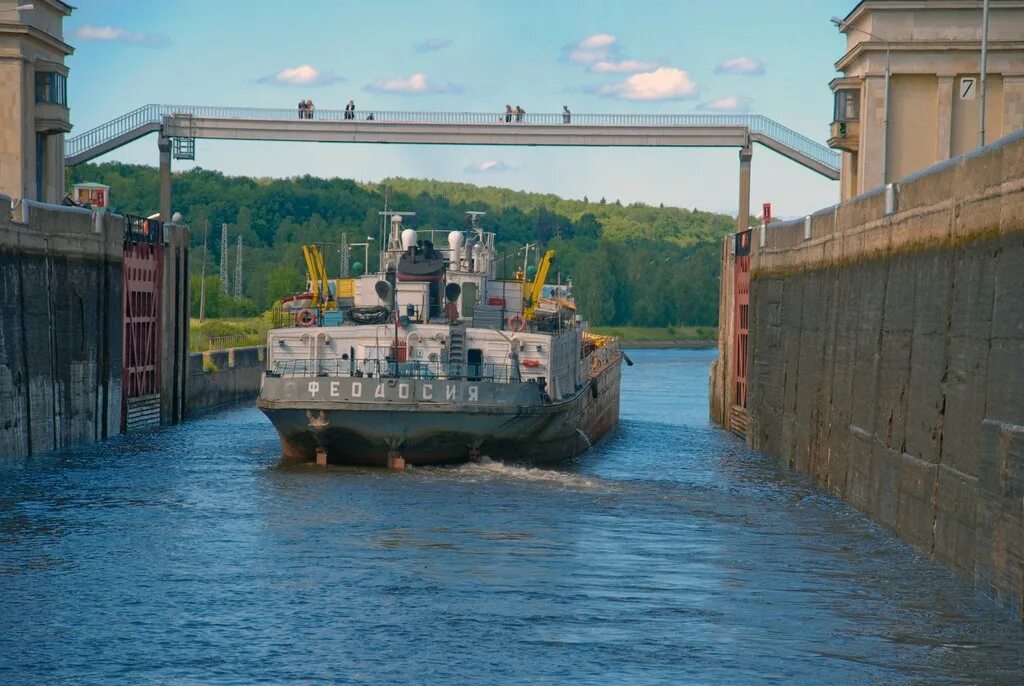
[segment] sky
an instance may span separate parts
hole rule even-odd
[[[520,105],[529,113],[558,112],[566,104],[575,113],[655,113],[742,112],[762,114],[823,143],[833,114],[829,82],[845,44],[829,17],[848,14],[856,0],[513,0],[386,0],[351,2],[347,0],[75,0],[76,10],[65,22],[65,41],[75,47],[68,84],[74,136],[148,103],[293,108],[300,99],[311,98],[319,109],[341,108],[352,98],[359,109],[476,112],[503,112],[505,104]],[[195,162],[174,161],[176,171],[198,165],[233,175],[286,177],[303,174],[371,181],[391,176],[431,178],[552,193],[565,197],[669,205],[736,214],[738,203],[738,151],[733,149],[571,148],[295,143],[197,140]],[[772,202],[775,217],[796,217],[838,202],[839,185],[755,144],[752,166],[752,212],[759,214],[762,202]],[[96,160],[157,164],[157,141],[153,134]]]

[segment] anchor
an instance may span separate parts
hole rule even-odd
[[[308,425],[310,428],[317,429],[326,428],[329,424],[324,411],[320,410],[319,415],[315,416],[311,410],[307,410],[306,413],[308,421]]]

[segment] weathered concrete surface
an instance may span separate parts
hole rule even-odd
[[[185,405],[186,416],[194,416],[208,410],[255,399],[260,390],[262,375],[266,365],[265,347],[261,346],[190,354],[188,361],[187,395]]]
[[[189,227],[170,224],[164,224],[160,342],[161,351],[160,388],[161,424],[171,424],[183,421],[186,415],[188,373],[186,360],[189,355],[189,233]]]
[[[932,168],[899,184],[899,210],[886,216],[882,193],[863,196],[812,217],[812,238],[804,239],[803,221],[769,226],[767,246],[754,250],[750,325],[749,440],[755,448],[784,457],[792,468],[806,474],[987,591],[1024,616],[1024,133],[1006,138],[979,152]]]
[[[729,349],[733,344],[735,333],[734,311],[735,271],[736,265],[734,241],[733,237],[727,237],[722,244],[720,290],[718,356],[711,366],[709,378],[709,413],[712,421],[721,426],[727,426],[729,411],[735,394],[731,386],[732,382],[734,357]]]
[[[20,457],[77,443],[100,440],[119,432],[121,408],[122,254],[123,226],[120,216],[94,214],[87,210],[32,204],[22,207],[28,221],[12,221],[9,199],[0,195],[0,458]]]

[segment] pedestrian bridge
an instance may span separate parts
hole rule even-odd
[[[815,172],[835,181],[839,178],[839,153],[762,115],[720,114],[574,114],[567,120],[562,113],[524,114],[521,121],[506,121],[505,113],[356,111],[355,118],[346,118],[343,110],[314,110],[312,119],[300,118],[298,109],[277,109],[148,104],[65,141],[65,161],[71,167],[112,151],[150,133],[159,133],[161,177],[161,216],[170,212],[170,158],[195,159],[195,139],[294,141],[301,142],[624,147],[731,147],[740,149],[740,217],[749,209],[749,173],[752,143],[758,143]]]

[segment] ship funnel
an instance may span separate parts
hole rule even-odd
[[[408,250],[416,245],[417,241],[417,232],[413,229],[406,229],[401,232],[401,241],[403,250],[409,251]]]

